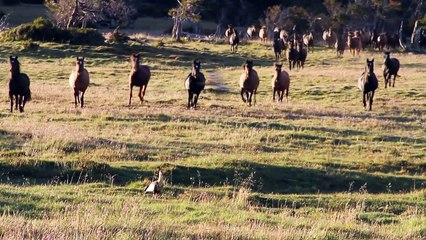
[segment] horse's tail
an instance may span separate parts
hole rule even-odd
[[[30,101],[31,99],[31,92],[29,88],[28,91],[26,95],[25,94],[26,101]]]

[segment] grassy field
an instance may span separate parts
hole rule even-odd
[[[0,183],[0,238],[49,239],[165,239],[169,238],[206,239],[426,239],[426,95],[424,55],[394,54],[403,63],[395,88],[384,89],[381,74],[382,54],[377,52],[363,52],[360,57],[337,58],[333,50],[319,48],[309,54],[305,70],[290,72],[291,79],[289,103],[273,103],[270,84],[273,71],[273,53],[270,46],[257,43],[244,43],[237,54],[231,54],[228,45],[196,42],[174,43],[164,39],[164,46],[154,40],[152,45],[133,44],[86,47],[41,42],[39,49],[27,49],[27,43],[2,43],[0,47]],[[23,71],[30,76],[33,99],[26,107],[26,113],[10,113],[7,91],[9,68],[7,58],[11,54],[19,54]],[[128,75],[130,71],[129,55],[134,52],[141,52],[144,64],[151,66],[152,74],[144,104],[138,104],[134,96],[134,106],[128,107]],[[186,110],[186,92],[183,84],[194,58],[200,59],[209,84],[199,100],[199,110]],[[86,66],[91,76],[91,85],[86,94],[85,109],[75,108],[68,78],[77,55],[86,55]],[[248,58],[253,59],[261,80],[256,106],[250,108],[240,100],[238,85],[242,62]],[[372,113],[362,109],[361,93],[355,85],[367,58],[376,58],[375,70],[380,79]],[[167,179],[166,188],[158,200],[143,194],[143,189],[155,175],[157,168],[163,169]]]

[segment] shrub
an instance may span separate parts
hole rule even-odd
[[[67,30],[56,27],[50,20],[43,18],[39,17],[32,22],[23,24],[16,27],[3,32],[0,36],[0,41],[23,41],[30,40],[34,41],[53,42],[68,42],[72,44],[83,45],[99,45],[103,44],[104,40],[102,34],[93,29],[71,29]]]

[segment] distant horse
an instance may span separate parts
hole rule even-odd
[[[354,34],[348,33],[347,40],[347,45],[349,49],[353,56],[355,56],[355,54],[358,54],[358,56],[360,52],[362,47],[361,40],[358,35],[359,34]]]
[[[200,71],[201,67],[201,65],[200,61],[194,60],[192,66],[192,72],[190,73],[185,81],[185,88],[187,89],[188,93],[188,102],[187,107],[189,110],[192,106],[195,110],[197,108],[197,104],[199,96],[202,90],[204,89],[206,80],[204,74]]]
[[[371,39],[372,35],[371,32],[364,30],[360,30],[359,32],[360,36],[362,49],[365,50],[366,47],[370,45],[371,45]]]
[[[378,34],[376,46],[380,51],[382,51],[384,47],[388,45],[388,38],[386,33],[383,33],[379,35]]]
[[[289,41],[289,49],[287,55],[288,55],[287,57],[289,65],[289,70],[293,69],[292,68],[292,67],[295,68],[299,58],[299,54],[297,50],[294,45],[294,41]]]
[[[304,44],[300,41],[298,44],[297,51],[298,52],[297,67],[298,69],[302,68],[302,69],[304,68],[304,64],[306,60],[307,56],[307,49],[303,48]]]
[[[337,57],[342,57],[344,53],[346,44],[345,41],[344,36],[343,34],[338,36],[336,41],[335,46],[337,54]]]
[[[286,100],[288,103],[288,95],[289,91],[290,79],[289,75],[286,71],[282,70],[282,64],[277,64],[276,62],[275,67],[275,73],[272,79],[273,99],[274,102],[275,100],[275,96],[277,92],[278,97],[278,101],[282,102],[283,100],[284,92],[286,92]]]
[[[378,81],[376,76],[374,72],[374,59],[371,60],[367,59],[365,70],[362,74],[360,78],[358,80],[358,86],[362,92],[363,96],[363,105],[365,110],[366,108],[366,100],[369,101],[369,109],[371,112],[372,108],[373,100],[375,91],[378,87]]]
[[[20,73],[20,64],[18,60],[18,56],[9,56],[10,66],[10,73],[9,88],[10,108],[10,112],[13,112],[13,108],[14,96],[16,102],[15,107],[16,111],[19,107],[20,112],[24,112],[24,109],[26,102],[31,100],[30,81],[29,77],[24,73]]]
[[[77,57],[75,68],[72,71],[69,78],[69,83],[74,92],[75,107],[76,107],[79,102],[82,109],[84,105],[84,95],[90,83],[88,71],[84,68],[84,57]],[[81,99],[80,96],[80,92],[81,94]]]
[[[389,87],[391,87],[391,78],[393,75],[393,82],[392,87],[394,87],[396,78],[398,76],[398,72],[400,67],[400,63],[398,59],[396,58],[390,58],[390,52],[385,52],[384,55],[383,74],[385,83],[385,87],[386,89],[389,82]]]
[[[262,27],[259,31],[259,37],[262,43],[266,43],[267,39],[267,33],[266,26],[262,26]]]
[[[240,77],[239,86],[240,84],[241,92],[241,97],[243,101],[244,102],[248,102],[249,106],[256,103],[256,96],[257,89],[259,85],[259,78],[257,73],[253,68],[253,61],[251,60],[246,60],[246,61],[243,66],[244,70]]]
[[[313,35],[311,31],[309,34],[304,34],[303,37],[303,42],[307,49],[308,52],[310,48],[312,53],[313,52],[314,42]]]
[[[257,31],[256,27],[254,25],[252,26],[247,28],[247,33],[246,31],[247,35],[248,40],[249,39],[253,39]]]
[[[323,32],[323,39],[328,47],[332,47],[334,44],[336,40],[336,38],[335,34],[330,27],[329,29]]]
[[[234,29],[232,25],[230,24],[229,23],[227,30],[225,32],[225,37],[229,38],[234,31]]]
[[[238,49],[238,45],[240,41],[239,39],[239,35],[237,30],[235,29],[233,29],[229,36],[229,42],[231,46],[231,52],[235,53]]]
[[[421,29],[419,33],[419,37],[418,42],[420,48],[425,48],[426,46],[426,29]]]
[[[391,35],[389,33],[388,37],[388,41],[387,44],[388,48],[395,49],[397,49],[399,46],[399,33],[395,33]]]
[[[134,54],[130,57],[131,65],[132,63],[132,68],[129,77],[129,107],[131,106],[131,102],[133,87],[135,86],[140,87],[138,95],[141,103],[142,104],[150,77],[151,76],[150,69],[147,65],[140,65],[140,54]]]
[[[282,57],[282,53],[284,45],[284,44],[283,40],[279,38],[275,38],[273,44],[273,51],[274,49],[275,57],[276,61],[277,61]]]

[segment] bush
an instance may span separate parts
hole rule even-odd
[[[23,24],[16,27],[3,32],[0,36],[0,41],[23,41],[30,40],[34,41],[53,42],[68,42],[72,44],[83,45],[99,45],[103,44],[104,40],[102,34],[93,29],[71,29],[67,30],[56,27],[50,20],[43,18],[39,17],[32,22]]]

